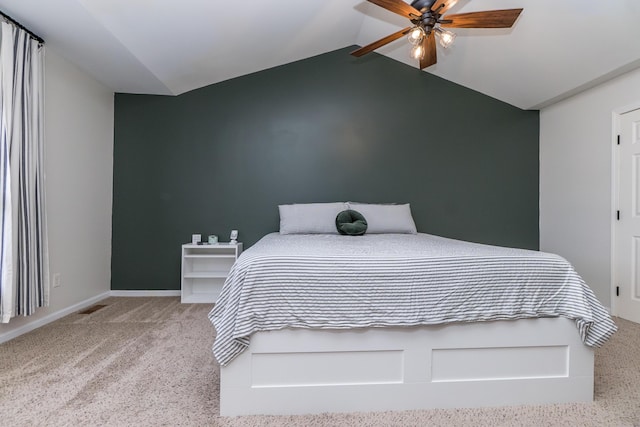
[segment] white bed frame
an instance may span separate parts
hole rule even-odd
[[[351,330],[318,330],[290,329],[252,334],[250,347],[227,366],[221,368],[220,415],[225,416],[260,414],[308,414],[312,413],[399,410],[577,402],[593,401],[593,350],[582,343],[574,322],[564,318],[542,318],[414,327],[374,328]]]

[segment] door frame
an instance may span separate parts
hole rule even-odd
[[[621,131],[621,116],[632,111],[640,109],[640,101],[612,110],[611,143],[611,148],[612,152],[611,159],[611,184],[612,188],[611,195],[611,256],[610,260],[611,270],[610,297],[611,305],[610,310],[612,315],[618,315],[617,299],[616,292],[617,281],[616,268],[617,264],[616,253],[616,232],[617,220],[615,212],[619,209],[619,152],[617,142],[617,138]]]

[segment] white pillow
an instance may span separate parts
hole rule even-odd
[[[352,202],[348,202],[349,209],[360,212],[365,218],[368,225],[366,233],[371,234],[399,233],[402,234],[416,234],[417,230],[410,209],[410,204],[369,204]]]
[[[338,234],[335,222],[338,213],[349,208],[345,202],[336,202],[334,203],[319,203],[299,204],[279,205],[280,219],[280,234]]]

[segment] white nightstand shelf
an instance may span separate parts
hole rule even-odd
[[[243,247],[242,243],[230,244],[226,242],[213,245],[205,245],[183,244],[182,250],[181,303],[214,303],[218,297],[225,281],[233,264],[241,253]]]

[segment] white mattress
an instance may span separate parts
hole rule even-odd
[[[282,235],[272,232],[242,254],[233,267],[217,302],[209,317],[218,332],[213,350],[220,364],[225,365],[246,348],[253,332],[286,328],[338,329],[368,327],[407,326],[445,323],[560,316],[575,320],[583,342],[591,346],[600,346],[617,330],[615,324],[589,288],[566,260],[556,255],[541,252],[476,244],[424,234],[390,234],[357,236],[325,235]]]

